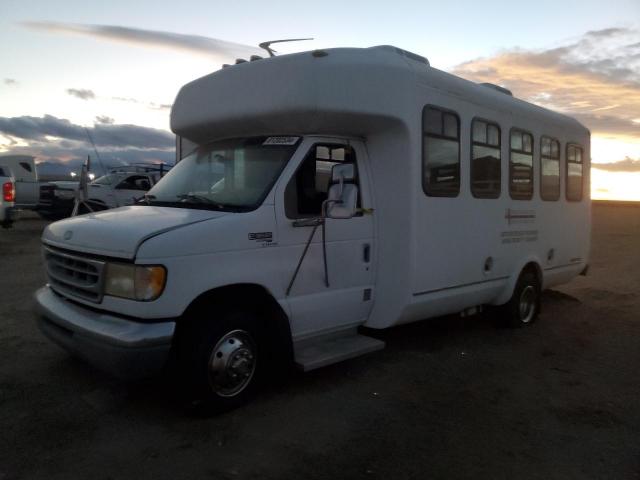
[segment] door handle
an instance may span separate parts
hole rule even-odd
[[[363,260],[365,263],[369,263],[370,261],[370,250],[371,252],[370,244],[366,243],[363,246]]]
[[[292,226],[295,227],[309,227],[318,226],[323,223],[322,222],[322,218],[310,218],[306,219],[295,220],[292,222]]]
[[[484,269],[485,274],[489,273],[492,269],[493,267],[494,261],[493,257],[490,256],[485,259],[483,270]]]

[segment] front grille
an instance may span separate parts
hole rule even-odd
[[[41,185],[40,188],[39,202],[41,205],[45,205],[49,206],[53,204],[54,198],[54,194],[55,186],[51,185]]]
[[[66,296],[77,297],[97,303],[102,301],[102,287],[105,262],[58,251],[45,246],[44,251],[44,257],[47,273],[51,287],[58,292]]]

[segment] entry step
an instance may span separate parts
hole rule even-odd
[[[309,340],[294,347],[296,366],[305,372],[379,350],[383,349],[385,345],[383,341],[363,335],[355,333],[342,336],[321,337],[315,340]]]

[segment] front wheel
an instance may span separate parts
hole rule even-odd
[[[263,346],[263,337],[258,320],[252,313],[239,311],[225,314],[218,318],[197,318],[185,319],[186,323],[178,334],[177,345],[178,378],[182,397],[186,402],[187,407],[195,413],[206,414],[224,411],[237,407],[245,403],[254,395],[262,380],[266,357]]]
[[[541,288],[537,276],[534,272],[527,270],[522,273],[517,282],[511,299],[505,304],[500,307],[500,318],[503,325],[511,327],[521,327],[533,323],[537,318],[540,312],[540,308]]]

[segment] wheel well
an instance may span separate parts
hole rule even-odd
[[[525,272],[532,272],[536,277],[537,279],[541,290],[543,285],[543,280],[542,271],[539,265],[535,262],[529,262],[524,266],[522,270],[521,275]]]
[[[180,335],[181,326],[191,318],[198,311],[207,306],[215,305],[215,312],[221,312],[236,308],[241,309],[250,309],[265,322],[268,343],[273,347],[275,356],[278,362],[284,362],[291,365],[293,361],[293,345],[288,317],[280,305],[270,293],[263,286],[255,284],[235,284],[213,289],[203,293],[191,302],[178,322],[176,335]],[[215,322],[215,317],[210,320]]]

